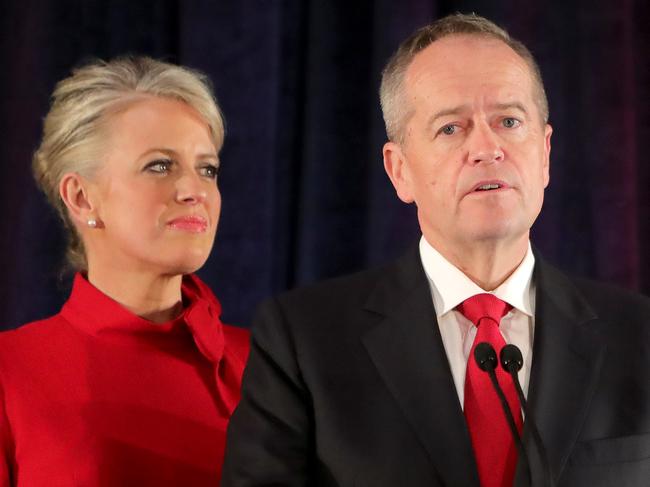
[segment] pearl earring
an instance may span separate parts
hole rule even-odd
[[[89,219],[87,222],[87,225],[92,228],[96,228],[97,226],[97,220],[93,219]]]

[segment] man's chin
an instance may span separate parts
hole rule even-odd
[[[509,219],[504,219],[494,218],[490,220],[477,221],[477,224],[467,229],[465,241],[474,242],[481,244],[486,244],[493,243],[494,245],[505,244],[518,241],[527,237],[529,232],[529,228],[519,222],[514,222]]]

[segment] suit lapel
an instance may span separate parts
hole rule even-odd
[[[535,275],[537,285],[536,306],[536,319],[529,401],[548,455],[550,466],[556,480],[561,473],[578,435],[600,375],[605,347],[596,332],[595,320],[597,316],[578,291],[564,275],[545,263],[537,256]],[[528,440],[528,450],[535,449]]]
[[[428,283],[420,262],[419,253],[416,248],[400,261],[395,271],[379,284],[367,301],[366,308],[369,312],[378,313],[384,316],[383,320],[363,336],[363,342],[377,370],[422,444],[445,485],[479,486],[478,478],[469,436],[454,385],[450,369],[436,320]]]

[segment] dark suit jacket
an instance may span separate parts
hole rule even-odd
[[[428,283],[416,247],[393,265],[295,290],[263,304],[255,321],[251,353],[243,383],[242,400],[230,423],[222,486],[227,487],[264,486],[325,486],[358,487],[479,486],[470,440],[438,328]],[[537,257],[534,277],[537,285],[536,318],[529,402],[546,446],[555,486],[650,486],[650,299],[600,284],[570,279]],[[536,486],[542,471],[527,427],[524,434],[530,457]],[[517,485],[528,484],[520,461]]]

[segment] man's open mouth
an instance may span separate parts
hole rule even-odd
[[[506,186],[500,183],[486,183],[488,184],[483,184],[475,188],[474,191],[488,191],[497,190],[502,188]]]

